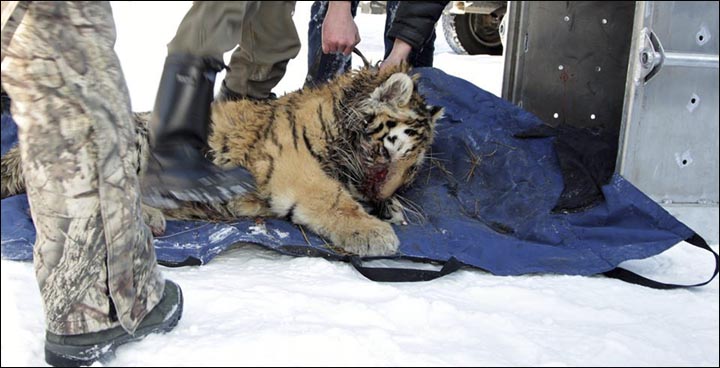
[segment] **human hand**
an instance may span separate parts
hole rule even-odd
[[[394,42],[393,47],[390,53],[386,59],[381,63],[380,68],[380,72],[384,72],[384,71],[400,64],[403,62],[407,62],[409,55],[412,50],[412,46],[406,42],[401,39],[396,38]]]
[[[351,54],[353,49],[360,41],[358,29],[351,14],[349,1],[330,1],[325,19],[322,26],[322,49],[324,53],[342,53],[347,56]]]

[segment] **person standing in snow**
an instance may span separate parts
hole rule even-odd
[[[128,91],[118,59],[113,49],[116,33],[109,2],[10,2],[2,1],[2,84],[12,101],[12,111],[17,124],[23,171],[31,213],[37,232],[33,259],[45,313],[45,360],[52,365],[71,366],[88,365],[111,354],[118,345],[141,338],[151,333],[172,330],[182,315],[183,299],[180,287],[162,276],[158,268],[150,230],[143,221],[137,172],[138,159]]]

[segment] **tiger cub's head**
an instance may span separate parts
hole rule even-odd
[[[359,109],[365,119],[365,151],[370,152],[365,163],[365,177],[359,189],[368,200],[379,202],[388,198],[400,188],[409,184],[413,181],[433,140],[436,121],[442,116],[443,111],[441,107],[427,105],[425,100],[417,91],[417,76],[411,77],[403,67],[401,71],[386,74],[383,81],[360,105]]]

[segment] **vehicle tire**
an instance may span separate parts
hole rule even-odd
[[[455,14],[445,13],[442,17],[442,21],[443,31],[446,39],[451,48],[458,54],[468,54],[472,55],[479,54],[502,55],[503,47],[498,29],[502,18],[497,17],[492,14],[476,14],[472,13],[460,14]]]

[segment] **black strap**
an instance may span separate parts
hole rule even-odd
[[[370,63],[361,52],[357,48],[353,48],[353,50],[352,52],[359,56],[362,60],[364,65],[364,67],[368,68],[372,67]]]
[[[663,283],[646,278],[628,270],[618,267],[612,270],[603,273],[606,277],[614,278],[631,283],[657,289],[670,289],[694,287],[706,285],[713,280],[718,273],[718,266],[719,262],[718,258],[718,254],[713,251],[708,245],[704,239],[697,234],[695,234],[686,240],[689,243],[700,248],[708,251],[713,254],[715,261],[715,267],[714,272],[711,278],[704,282],[690,285],[684,285]]]
[[[429,281],[451,273],[456,271],[462,267],[462,263],[452,256],[443,266],[441,270],[437,271],[416,269],[394,268],[375,268],[362,266],[362,260],[358,257],[351,257],[350,261],[354,268],[364,276],[372,281],[383,282],[406,282]]]
[[[351,257],[350,261],[354,268],[364,276],[372,281],[383,282],[406,282],[429,281],[454,272],[461,268],[463,264],[452,256],[443,266],[440,271],[398,268],[377,268],[362,266],[362,260],[358,257]],[[700,248],[708,251],[713,255],[715,262],[715,268],[711,277],[706,281],[701,283],[686,285],[664,283],[646,278],[626,269],[618,267],[610,271],[603,273],[606,277],[613,278],[639,285],[657,289],[670,289],[696,287],[705,285],[712,281],[718,274],[719,264],[720,262],[718,256],[708,245],[703,238],[696,234],[685,240],[689,243]]]
[[[157,263],[163,266],[168,267],[174,268],[188,266],[199,266],[204,264],[200,259],[190,256],[183,261],[177,261],[157,260]]]
[[[464,265],[453,256],[448,260],[439,271],[415,269],[395,268],[378,268],[362,266],[362,261],[358,256],[350,257],[351,263],[357,271],[370,280],[378,282],[408,282],[427,281],[435,279],[454,272],[460,269]],[[717,253],[712,250],[703,238],[696,234],[685,240],[689,243],[700,248],[711,252],[715,260],[715,268],[711,278],[704,282],[690,285],[670,284],[660,282],[646,278],[628,270],[618,267],[603,274],[607,277],[613,278],[639,285],[657,289],[670,289],[694,287],[706,285],[710,282],[718,275],[719,265],[720,261]],[[180,262],[158,261],[159,264],[168,267],[176,267],[202,265],[201,261],[194,257],[189,257],[184,261]]]

